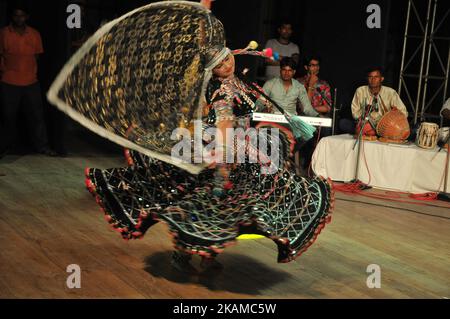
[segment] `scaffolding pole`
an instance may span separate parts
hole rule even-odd
[[[418,120],[423,121],[426,112],[440,94],[443,105],[447,97],[448,82],[450,62],[450,38],[448,35],[439,37],[438,30],[447,30],[450,28],[441,27],[449,25],[450,20],[449,16],[450,12],[450,7],[446,11],[438,6],[441,4],[445,7],[444,0],[428,0],[426,8],[423,12],[419,12],[417,4],[423,4],[424,0],[409,0],[408,5],[406,19],[401,63],[399,80],[398,93],[414,113],[413,120],[415,126]],[[429,89],[430,81],[437,81],[436,85],[437,89],[431,97],[429,95]],[[442,58],[443,54],[438,50],[443,48],[446,43],[449,47],[446,59]],[[432,72],[431,65],[435,66],[440,70],[438,75],[430,74]],[[439,21],[437,17],[437,12],[444,12]],[[420,30],[420,34],[414,34],[413,27]],[[409,48],[413,48],[416,45],[415,49],[411,54]],[[417,61],[419,51],[421,51],[420,57],[420,61]],[[409,41],[415,39],[421,41],[417,46],[417,41]],[[410,94],[416,90],[416,94]],[[448,62],[444,65],[445,59]]]

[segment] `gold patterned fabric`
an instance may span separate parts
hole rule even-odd
[[[151,226],[160,221],[167,223],[177,249],[190,253],[211,257],[218,254],[241,234],[260,234],[272,239],[278,248],[278,262],[288,262],[294,260],[310,246],[330,218],[333,196],[330,183],[320,178],[308,179],[295,175],[288,156],[292,150],[290,135],[266,133],[258,137],[258,144],[240,147],[246,162],[231,164],[227,184],[219,169],[181,162],[171,158],[172,147],[180,141],[171,139],[173,131],[179,127],[191,127],[192,119],[201,119],[203,114],[202,102],[208,101],[219,114],[221,101],[225,101],[229,114],[236,118],[235,127],[247,129],[250,125],[250,115],[260,94],[237,78],[232,81],[210,81],[212,70],[230,52],[225,46],[223,25],[207,10],[196,3],[172,1],[142,7],[104,26],[86,42],[63,69],[48,93],[48,99],[70,116],[98,134],[132,150],[126,151],[129,167],[106,169],[86,168],[86,184],[104,210],[106,219],[126,239],[141,238]],[[261,154],[255,164],[247,161],[254,154]],[[245,133],[241,129],[241,140],[246,141]],[[263,131],[267,131],[267,127],[258,127]]]
[[[73,118],[95,132],[123,146],[137,150],[145,154],[171,163],[170,152],[177,141],[170,138],[172,132],[182,122],[188,122],[197,117],[201,98],[210,75],[206,67],[211,60],[210,55],[211,48],[225,47],[225,39],[223,25],[207,10],[198,4],[190,2],[175,1],[150,4],[129,13],[122,17],[107,24],[97,31],[72,58],[55,81],[48,94],[49,100]],[[187,164],[183,168],[192,172],[196,171],[195,165]]]

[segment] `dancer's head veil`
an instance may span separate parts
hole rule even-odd
[[[177,128],[182,117],[188,121],[197,118],[201,112],[201,99],[211,75],[212,70],[226,54],[224,29],[221,23],[205,8],[199,4],[185,1],[168,1],[150,4],[135,10],[101,27],[74,55],[64,67],[52,85],[47,95],[50,101],[75,120],[96,133],[122,146],[136,150],[144,154],[181,167],[193,173],[198,173],[201,169],[198,165],[174,161],[171,157],[171,149],[178,142],[170,138],[173,130]]]

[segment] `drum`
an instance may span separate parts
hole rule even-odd
[[[422,122],[417,133],[416,141],[416,145],[422,148],[428,149],[432,149],[436,147],[438,139],[438,135],[439,127],[436,123]]]
[[[410,129],[408,121],[406,116],[396,108],[392,108],[390,111],[383,115],[383,116],[378,123],[376,129],[379,137],[379,141],[383,142],[392,143],[405,143],[407,139],[410,134]]]

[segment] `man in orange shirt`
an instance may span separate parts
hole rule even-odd
[[[2,123],[0,134],[0,157],[6,153],[11,145],[15,132],[15,128],[20,107],[22,103],[26,109],[24,113],[31,135],[31,141],[36,152],[55,157],[56,153],[49,148],[47,135],[43,112],[42,97],[39,83],[37,77],[37,59],[39,54],[43,53],[42,41],[39,32],[26,24],[28,17],[27,12],[22,8],[12,10],[12,20],[10,25],[0,30],[0,73],[1,77],[0,90],[1,119]]]

